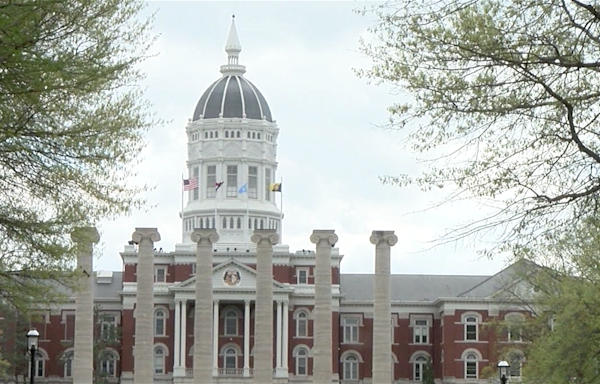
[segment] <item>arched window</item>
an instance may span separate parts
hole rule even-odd
[[[204,228],[204,222],[203,218],[199,218],[199,228],[202,229]]]
[[[258,221],[255,217],[254,222],[254,229],[258,229],[259,228],[258,225]]]
[[[205,139],[208,138],[208,132],[205,132]]]
[[[255,132],[252,132],[252,139],[255,139],[256,137],[256,136]]]
[[[296,315],[296,337],[307,337],[308,335],[308,314],[304,311],[299,311]]]
[[[154,373],[157,374],[164,374],[166,373],[165,368],[165,361],[166,355],[165,350],[163,347],[159,346],[154,348]]]
[[[62,360],[64,364],[64,377],[69,378],[67,377],[72,377],[73,359],[73,352],[72,350],[67,352],[63,354]]]
[[[296,352],[295,360],[296,371],[296,375],[307,375],[308,369],[308,351],[304,348],[299,348]]]
[[[419,355],[414,359],[413,366],[413,379],[416,381],[422,381],[423,379],[423,374],[425,367],[427,363],[427,357],[423,355]]]
[[[225,335],[230,336],[234,335],[232,336],[238,335],[238,315],[236,311],[234,310],[230,310],[225,313],[225,322],[224,327],[225,331]]]
[[[210,135],[211,140],[213,137],[213,133],[211,130]]]
[[[237,222],[237,229],[241,229],[241,226],[242,222],[241,218],[238,217]]]
[[[166,319],[165,311],[161,309],[159,309],[155,311],[154,324],[154,332],[155,336],[164,336],[165,334],[165,317]]]
[[[248,221],[248,229],[252,229],[252,219],[249,218]]]
[[[216,131],[215,134],[215,138],[218,138],[218,131]]]
[[[260,221],[260,229],[264,229],[264,221],[262,218]]]
[[[240,138],[240,131],[237,131],[236,136],[238,138]]]
[[[228,138],[229,138],[229,131],[225,131],[225,137]]]
[[[349,354],[344,357],[343,364],[343,380],[358,380],[358,368],[359,360],[357,356],[353,354]]]
[[[257,139],[259,139],[260,141],[261,137],[260,133],[257,133]]]
[[[465,378],[470,378],[474,379],[478,378],[478,359],[477,355],[473,352],[469,352],[465,357]]]
[[[250,139],[251,137],[251,133],[249,132],[247,132],[247,138]]]
[[[215,228],[215,218],[213,218],[215,217],[211,218],[211,227],[209,228]]]
[[[230,219],[230,229],[233,229],[234,227],[234,219],[232,216]]]
[[[237,352],[235,348],[234,347],[230,347],[225,350],[224,355],[224,368],[227,369],[237,369]]]
[[[478,318],[475,316],[467,316],[464,320],[464,326],[465,340],[469,340],[474,341],[478,340]]]
[[[105,350],[102,354],[100,361],[100,365],[99,370],[101,374],[106,377],[116,377],[116,364],[117,358],[113,352],[109,350]]]
[[[227,219],[225,218],[223,218],[222,227],[224,229],[228,228],[227,227]]]

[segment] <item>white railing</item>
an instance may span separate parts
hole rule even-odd
[[[219,376],[243,376],[243,369],[231,368],[219,368],[218,372],[219,374]]]

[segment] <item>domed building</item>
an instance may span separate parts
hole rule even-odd
[[[447,276],[390,274],[390,252],[398,240],[392,231],[374,231],[364,237],[374,245],[375,274],[343,274],[339,271],[342,260],[334,230],[316,230],[307,235],[315,249],[292,251],[282,242],[283,214],[276,200],[284,187],[277,173],[277,142],[280,132],[266,98],[256,85],[245,77],[246,69],[240,62],[241,46],[233,19],[226,45],[227,63],[220,68],[221,76],[202,93],[186,127],[188,176],[183,182],[187,202],[182,209],[182,238],[173,251],[160,249],[160,228],[137,227],[121,255],[124,266],[122,271],[99,271],[81,276],[82,288],[65,304],[44,312],[29,323],[41,333],[32,372],[36,383],[87,384],[94,382],[148,384],[240,384],[419,383],[430,372],[437,383],[488,384],[481,371],[498,360],[498,342],[520,348],[520,337],[493,334],[483,326],[493,319],[524,315],[519,309],[507,309],[497,296],[512,279],[511,267],[493,276]],[[77,266],[84,272],[92,270],[91,244],[82,244]],[[8,335],[12,328],[6,326],[3,353],[22,353],[13,341],[22,335]],[[520,377],[521,358],[515,354],[510,376]],[[22,382],[28,371],[15,371],[14,382]]]

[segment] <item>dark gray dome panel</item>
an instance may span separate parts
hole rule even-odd
[[[199,120],[200,118],[209,119],[222,117],[227,118],[245,118],[256,120],[262,120],[264,115],[266,121],[272,122],[272,118],[270,110],[265,98],[255,86],[243,77],[238,75],[225,76],[211,84],[201,97],[195,109],[193,116],[193,120]]]

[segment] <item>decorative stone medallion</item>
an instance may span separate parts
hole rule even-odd
[[[223,281],[226,285],[231,286],[236,286],[240,284],[241,280],[241,276],[240,272],[236,269],[227,269],[224,273],[223,277]]]

